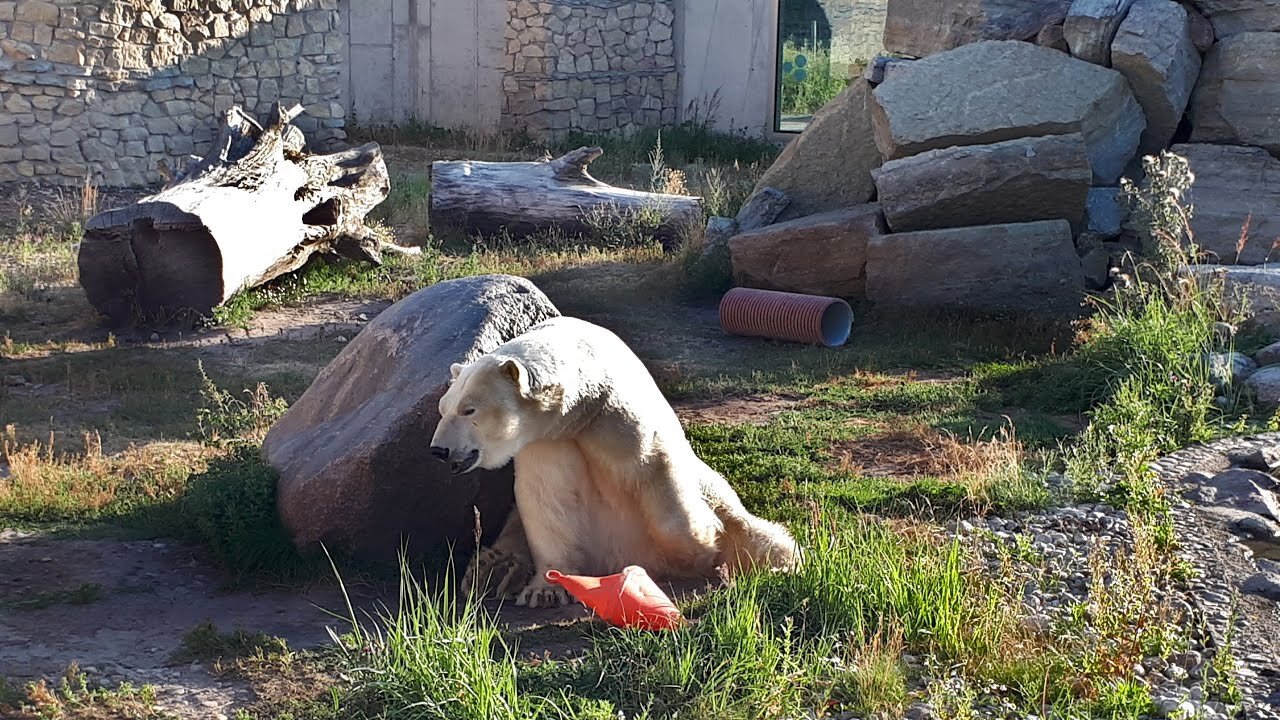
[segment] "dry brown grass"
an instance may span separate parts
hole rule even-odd
[[[84,434],[82,449],[72,452],[58,450],[52,437],[46,442],[20,442],[16,428],[10,424],[0,439],[0,459],[8,468],[8,476],[0,479],[0,516],[29,521],[89,519],[107,511],[125,511],[135,506],[173,499],[181,494],[189,477],[204,468],[217,451],[195,442],[153,442],[110,455],[103,453],[101,437],[97,432]]]
[[[921,423],[839,443],[833,452],[839,470],[866,476],[909,478],[930,477],[959,480],[977,477],[988,477],[1018,464],[1024,456],[1023,448],[1017,440],[1008,434],[985,440],[962,440],[954,434]]]

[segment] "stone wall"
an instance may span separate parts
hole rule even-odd
[[[296,121],[314,147],[324,147],[345,136],[344,59],[346,41],[337,33],[339,0],[0,0],[0,182],[31,179],[64,184],[91,182],[112,187],[158,182],[157,161],[204,153],[210,146],[220,114],[235,103],[262,115],[277,98],[284,104],[302,103],[307,112]]]
[[[505,129],[525,129],[536,134],[554,133],[573,129],[605,131],[675,123],[679,99],[672,0],[552,0],[548,2],[508,0],[507,61],[504,89],[506,95],[502,123]]]

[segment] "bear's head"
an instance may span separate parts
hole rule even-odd
[[[451,463],[454,474],[462,474],[477,468],[496,469],[503,467],[527,444],[538,439],[537,429],[542,424],[534,421],[543,406],[533,389],[529,370],[517,358],[487,355],[468,365],[455,364],[451,366],[452,382],[439,403],[440,421],[431,441],[431,453],[439,459]]]

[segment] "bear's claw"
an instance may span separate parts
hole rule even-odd
[[[462,587],[468,594],[473,592],[482,598],[487,597],[505,598],[515,594],[515,589],[528,582],[532,569],[528,564],[515,555],[490,548],[482,548],[473,558],[469,564],[463,578]]]
[[[546,608],[550,609],[561,607],[570,603],[571,599],[567,592],[561,587],[551,585],[540,579],[526,586],[516,599],[516,606],[526,606],[530,608]]]

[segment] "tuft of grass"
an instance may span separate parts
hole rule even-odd
[[[129,683],[122,683],[114,688],[92,687],[77,665],[72,664],[55,687],[44,680],[28,684],[23,692],[18,692],[0,680],[0,710],[5,718],[16,720],[61,720],[65,718],[79,720],[160,720],[171,717],[157,708],[155,687],[148,685],[137,687]]]
[[[85,605],[100,601],[103,597],[103,587],[97,583],[84,583],[79,586],[70,590],[43,592],[21,597],[17,599],[0,599],[0,606],[5,606],[13,610],[36,610],[64,604],[71,605]]]
[[[174,663],[211,662],[218,668],[244,661],[259,667],[269,665],[287,669],[294,656],[284,639],[242,629],[227,633],[220,632],[212,622],[205,622],[195,627],[183,637],[182,647],[172,658]]]

